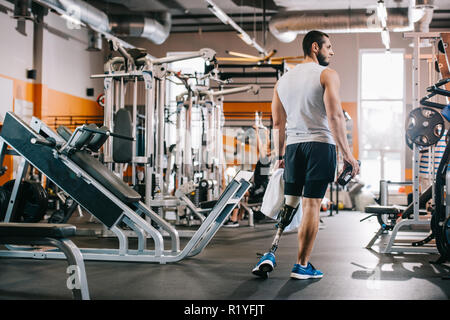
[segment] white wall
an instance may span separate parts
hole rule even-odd
[[[26,24],[26,29],[27,37],[15,30],[17,22],[6,14],[0,11],[0,74],[22,80],[26,80],[26,69],[32,69],[33,63],[33,26],[31,22],[27,21]],[[0,4],[4,6],[12,8],[12,4],[1,0]]]
[[[44,21],[49,27],[44,29],[43,41],[42,78],[42,83],[55,90],[82,98],[95,99],[103,89],[103,84],[101,80],[91,80],[90,76],[95,73],[103,73],[104,52],[87,52],[88,42],[88,30],[84,28],[77,30],[67,28],[66,21],[54,13],[50,13],[44,17]],[[31,82],[32,80],[26,78],[26,70],[34,68],[33,63],[33,25],[32,21],[26,21],[26,37],[15,30],[17,21],[4,13],[0,12],[0,41],[1,45],[0,56],[0,74],[17,79]],[[86,97],[86,88],[94,88],[94,97]],[[52,28],[67,35],[68,39],[50,32]],[[6,1],[0,0],[0,4],[12,9],[13,5]]]
[[[73,29],[69,28],[65,20],[55,14],[51,13],[43,19],[49,26],[69,35],[69,39],[64,38],[51,32],[47,29],[44,30],[43,65],[44,65],[43,76],[43,81],[49,88],[84,98],[95,99],[103,88],[103,84],[101,80],[93,80],[89,77],[95,73],[103,73],[103,67],[104,59],[103,52],[92,52],[86,51],[88,44],[88,34],[87,29],[83,28],[79,29]],[[86,88],[94,88],[95,93],[95,97],[86,97]]]

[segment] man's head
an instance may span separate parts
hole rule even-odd
[[[316,30],[312,30],[306,34],[303,40],[302,45],[305,57],[308,56],[312,58],[315,56],[317,59],[320,65],[325,66],[329,64],[331,56],[335,55],[331,48],[331,43],[327,34]]]

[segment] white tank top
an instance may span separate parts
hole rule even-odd
[[[299,64],[287,72],[279,79],[277,91],[287,116],[286,129],[286,145],[305,142],[322,142],[331,144],[335,144],[333,136],[329,128],[326,112],[323,100],[324,89],[320,82],[320,76],[325,67],[313,62],[307,63]]]

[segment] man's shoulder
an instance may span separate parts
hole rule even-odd
[[[321,78],[325,80],[329,79],[330,80],[335,79],[339,79],[339,76],[337,71],[328,67],[327,67],[322,71],[321,76]]]
[[[323,74],[334,75],[338,75],[337,71],[331,68],[327,67],[325,67],[322,72]]]

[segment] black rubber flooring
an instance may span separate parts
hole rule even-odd
[[[176,263],[163,265],[152,263],[107,262],[85,261],[91,299],[104,300],[448,300],[450,296],[450,281],[443,278],[450,275],[449,265],[433,265],[428,262],[438,259],[438,254],[379,254],[377,245],[371,251],[364,248],[379,227],[375,218],[359,222],[366,215],[358,212],[342,211],[337,215],[330,216],[326,213],[321,213],[323,225],[319,231],[311,259],[314,266],[324,272],[323,279],[307,280],[291,280],[289,275],[297,254],[297,234],[293,233],[283,235],[277,254],[277,266],[268,279],[262,280],[252,275],[251,270],[258,260],[257,253],[264,253],[270,246],[274,233],[274,223],[256,223],[255,227],[248,227],[245,219],[239,228],[221,229],[201,254]],[[71,299],[71,293],[66,287],[66,261],[0,258],[0,299]],[[115,247],[118,243],[115,239],[77,237],[73,240],[79,247]],[[187,240],[183,238],[181,242],[182,248]]]

